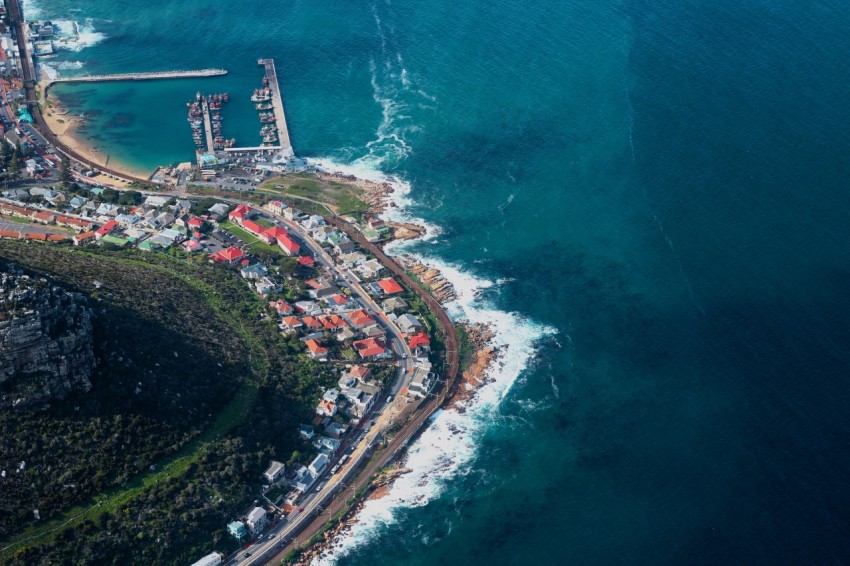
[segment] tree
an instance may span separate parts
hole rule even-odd
[[[19,157],[17,152],[13,152],[11,156],[9,163],[8,172],[7,176],[11,178],[16,178],[19,172]]]
[[[4,168],[8,166],[10,157],[12,152],[10,144],[4,140],[0,140],[0,165]]]
[[[69,189],[73,181],[73,178],[71,172],[70,162],[68,158],[63,156],[61,163],[59,180],[63,188],[67,190]]]

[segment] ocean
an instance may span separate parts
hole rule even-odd
[[[410,450],[406,465],[414,471],[397,482],[387,497],[367,503],[358,523],[322,561],[343,564],[519,564],[842,563],[850,561],[850,420],[850,247],[849,43],[850,7],[846,2],[625,0],[414,2],[396,0],[134,3],[117,0],[30,0],[26,13],[56,20],[79,21],[86,33],[76,47],[48,63],[66,74],[225,66],[231,73],[221,79],[56,88],[74,112],[92,112],[85,134],[117,160],[142,168],[191,159],[193,147],[184,106],[197,90],[231,92],[224,114],[225,135],[249,142],[258,128],[247,98],[261,80],[257,57],[276,58],[295,152],[313,162],[375,178],[398,178],[395,216],[420,219],[430,227],[426,240],[393,246],[442,268],[461,292],[452,315],[493,324],[505,353],[488,384],[463,412],[442,411]]]

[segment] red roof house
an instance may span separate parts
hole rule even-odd
[[[243,204],[239,204],[235,209],[231,211],[228,215],[228,219],[241,225],[245,219],[249,216],[251,212],[251,208]]]
[[[301,265],[309,266],[311,267],[315,264],[315,260],[311,257],[307,256],[302,256],[298,258],[298,263]]]
[[[237,263],[244,257],[244,252],[240,249],[232,245],[231,247],[224,249],[211,255],[212,259],[218,262],[232,265]]]
[[[282,319],[282,325],[289,329],[294,329],[303,327],[303,323],[296,317],[292,316],[289,316]]]
[[[356,341],[352,344],[362,358],[363,358],[384,356],[387,352],[381,343],[375,338],[369,338],[362,340]]]
[[[409,338],[409,347],[414,348],[426,346],[430,346],[430,340],[428,336],[423,331]]]
[[[357,378],[361,380],[366,380],[371,374],[371,369],[364,366],[355,365],[346,373]]]
[[[277,226],[269,228],[265,231],[264,236],[266,239],[267,243],[273,243],[279,238],[289,237],[287,231]]]
[[[348,314],[347,317],[353,326],[357,328],[371,324],[375,322],[375,320],[369,316],[365,310],[361,309]]]
[[[303,317],[302,321],[306,327],[313,329],[317,329],[322,328],[322,323],[316,318],[311,316]]]
[[[95,231],[96,237],[98,240],[107,235],[114,229],[119,225],[117,221],[113,220],[110,220],[102,226]]]
[[[203,220],[197,217],[193,217],[189,219],[188,223],[188,227],[197,229],[201,227],[203,223]]]
[[[404,292],[403,289],[393,278],[386,278],[377,282],[386,295],[390,295]]]
[[[288,234],[279,234],[276,238],[278,245],[287,255],[292,256],[297,255],[300,250],[300,246],[293,241]]]
[[[270,302],[270,305],[275,309],[278,314],[283,315],[289,315],[294,312],[294,308],[288,303],[282,299],[278,299],[280,300]]]
[[[321,346],[316,340],[311,339],[305,341],[310,356],[315,359],[321,359],[326,358],[328,353],[328,349]]]

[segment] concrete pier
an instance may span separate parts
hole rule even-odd
[[[272,95],[273,112],[275,117],[276,125],[278,132],[280,149],[284,156],[289,157],[294,155],[287,127],[280,87],[276,73],[275,65],[273,59],[259,59],[257,63],[265,68],[265,74],[268,79],[269,85]]]
[[[203,116],[205,135],[208,153],[213,154],[215,153],[213,134],[211,124],[209,105],[207,98],[203,96],[201,104]]]
[[[95,75],[75,77],[58,78],[52,79],[47,82],[48,87],[57,83],[90,82],[129,81],[170,79],[214,77],[227,75],[228,71],[224,69],[202,69],[198,70],[186,70],[168,71],[113,74]]]

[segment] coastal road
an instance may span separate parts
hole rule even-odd
[[[446,312],[437,301],[408,276],[406,272],[379,248],[365,239],[359,232],[342,220],[334,217],[328,219],[330,223],[342,230],[354,241],[377,257],[379,261],[401,280],[426,303],[438,319],[446,346],[446,360],[442,377],[445,384],[438,395],[430,394],[418,402],[416,406],[395,414],[394,418],[405,423],[392,437],[385,448],[373,456],[361,471],[356,468],[362,465],[367,455],[367,449],[390,424],[386,424],[390,417],[388,411],[384,411],[375,426],[358,446],[351,458],[354,462],[344,470],[338,471],[339,479],[332,477],[320,492],[308,500],[309,506],[301,506],[295,517],[290,516],[285,524],[278,525],[257,544],[248,551],[251,555],[232,564],[257,565],[281,559],[286,553],[307,541],[322,529],[332,517],[345,508],[347,500],[360,489],[368,486],[374,474],[394,458],[405,448],[412,437],[419,432],[424,424],[443,404],[457,377],[459,369],[459,346],[454,327]],[[304,234],[299,225],[298,230],[287,221],[287,227],[292,226],[293,232]],[[397,406],[402,401],[396,398],[392,405]],[[322,249],[318,257],[327,256]]]
[[[365,434],[352,431],[353,435],[362,434],[362,438],[355,443],[346,466],[322,483],[321,477],[316,479],[317,490],[305,496],[295,511],[264,535],[262,540],[250,548],[248,557],[241,551],[227,563],[244,565],[263,564],[277,552],[280,542],[298,535],[314,517],[321,517],[329,509],[328,502],[337,493],[355,493],[357,488],[352,492],[349,483],[354,480],[356,485],[362,485],[362,480],[357,484],[358,470],[367,463],[384,432],[411,409],[404,400],[397,397],[392,403],[381,406],[377,415],[370,419],[368,414],[363,420],[374,424],[367,425]],[[412,366],[412,356],[400,330],[386,316],[374,300],[351,276],[338,267],[330,256],[300,225],[276,214],[263,212],[287,228],[300,242],[310,250],[318,263],[334,274],[338,284],[349,288],[359,303],[373,312],[390,339],[389,345],[399,357],[398,368],[393,391],[398,391],[410,378]]]

